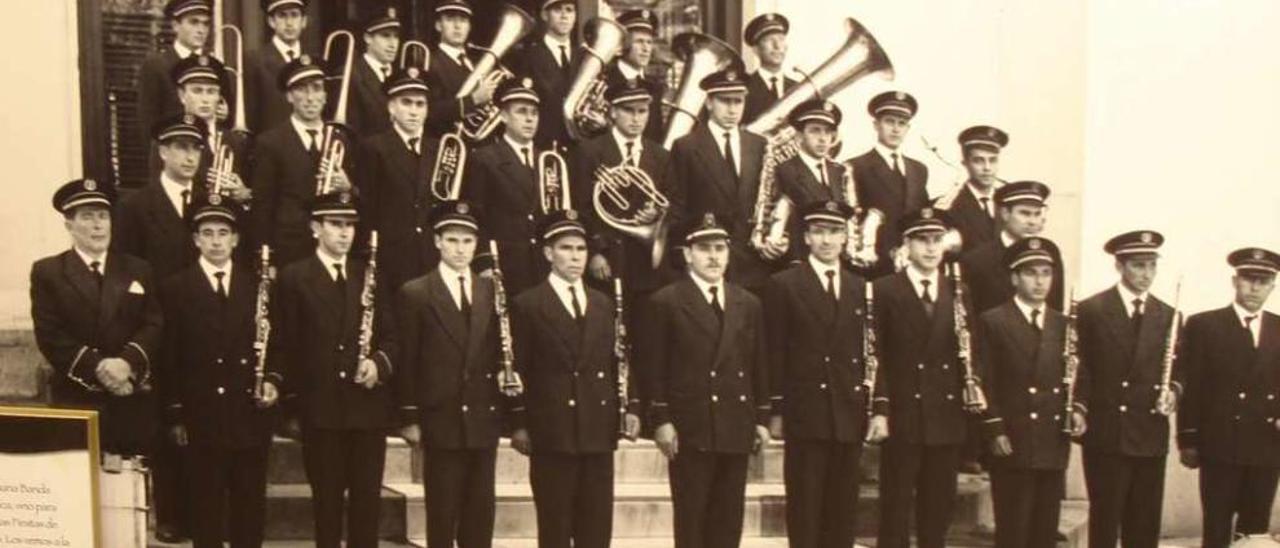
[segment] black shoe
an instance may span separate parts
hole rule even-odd
[[[167,544],[177,544],[182,543],[188,540],[185,534],[180,531],[175,527],[166,524],[164,525],[158,525],[155,532],[156,539],[161,542]]]

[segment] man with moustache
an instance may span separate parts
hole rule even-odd
[[[261,0],[261,6],[267,25],[271,32],[269,44],[247,54],[245,58],[246,71],[245,75],[247,119],[250,129],[258,135],[286,122],[293,111],[284,90],[279,89],[277,83],[280,72],[286,64],[300,57],[305,52],[300,38],[308,25],[307,0]]]
[[[474,69],[474,60],[469,51],[468,41],[472,27],[472,8],[468,0],[443,0],[435,6],[436,21],[434,28],[441,38],[438,46],[432,50],[430,67],[426,81],[431,91],[430,100],[435,112],[428,122],[428,133],[435,138],[453,131],[465,114],[478,106],[492,102],[498,83],[496,77],[484,78],[469,96],[461,98],[456,97],[459,90]]]
[[[648,76],[647,71],[652,59],[659,27],[657,15],[649,9],[627,10],[619,15],[617,20],[627,31],[626,42],[621,56],[605,71],[605,82],[610,87],[618,87],[632,84],[646,89],[651,97],[649,116],[644,132],[645,138],[660,143],[664,140],[665,126],[662,114],[662,107],[666,92],[666,82]]]
[[[571,41],[579,13],[576,0],[542,0],[539,15],[545,31],[541,35],[527,42],[516,55],[519,66],[518,73],[529,77],[533,80],[536,93],[543,99],[535,141],[541,148],[566,147],[571,143],[564,117],[564,103],[581,54]]]
[[[369,137],[389,130],[392,124],[387,111],[387,96],[384,90],[386,82],[390,80],[401,44],[400,32],[401,28],[395,8],[388,8],[367,22],[362,35],[365,53],[353,62],[352,80],[350,84],[351,101],[348,106],[348,122],[357,137]]]
[[[997,234],[995,191],[1006,183],[998,177],[1000,154],[1010,141],[1006,132],[990,126],[973,126],[961,132],[958,138],[968,179],[934,201],[934,207],[947,211],[962,239],[964,249],[974,249],[996,238]]]
[[[748,123],[753,121],[800,82],[787,77],[782,74],[788,48],[787,40],[790,26],[789,20],[783,15],[776,13],[763,13],[752,19],[743,31],[743,42],[752,48],[759,62],[759,68],[748,77],[748,95],[743,120]]]

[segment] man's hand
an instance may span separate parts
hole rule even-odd
[[[279,393],[275,384],[269,381],[264,381],[262,387],[262,392],[261,397],[256,403],[257,407],[261,409],[272,407],[278,401]]]
[[[527,456],[530,454],[531,448],[531,441],[527,429],[523,428],[515,429],[511,436],[511,447],[521,454]]]
[[[854,265],[859,267],[868,268],[874,266],[878,259],[876,252],[873,246],[867,246],[861,250],[851,254],[851,260]]]
[[[131,367],[125,360],[118,358],[106,358],[101,360],[95,370],[95,374],[100,383],[112,394],[118,396],[126,396],[132,394],[132,387],[130,380],[132,373]]]
[[[991,443],[990,448],[992,454],[999,457],[1003,457],[1011,455],[1013,452],[1011,442],[1007,435],[998,435]]]
[[[169,431],[170,439],[177,447],[186,447],[189,443],[189,439],[188,432],[184,425],[178,424],[171,427]]]
[[[494,275],[494,270],[491,268],[486,268],[478,273],[479,278],[492,279]]]
[[[655,429],[654,440],[660,451],[668,460],[674,459],[678,452],[678,441],[677,432],[674,424],[667,422]]]
[[[1077,410],[1070,413],[1069,421],[1071,421],[1070,428],[1070,433],[1071,437],[1076,438],[1083,436],[1087,429],[1087,423],[1085,415]]]
[[[375,362],[371,359],[366,358],[359,362],[357,371],[355,377],[355,382],[363,386],[367,389],[373,389],[379,382],[377,366]]]
[[[760,253],[768,260],[774,260],[783,256],[789,248],[789,239],[786,235],[778,239],[766,238],[764,242],[764,246]]]
[[[1166,416],[1171,416],[1176,412],[1178,399],[1175,391],[1171,389],[1162,389],[1159,394],[1156,404],[1156,409],[1159,414]],[[1280,424],[1277,424],[1277,428],[1280,429]]]
[[[612,276],[612,272],[608,260],[603,255],[597,254],[590,258],[588,268],[591,276],[599,280],[609,280]]]
[[[645,204],[640,210],[635,213],[634,219],[637,224],[644,225],[652,224],[657,221],[660,215],[660,212],[656,206],[651,202]]]
[[[753,446],[753,452],[758,454],[766,448],[771,440],[769,428],[763,425],[756,425],[755,432],[755,438]]]
[[[889,426],[885,415],[876,414],[869,421],[866,437],[867,442],[873,444],[879,443],[889,436]]]
[[[774,415],[770,417],[769,424],[769,433],[772,438],[781,440],[784,439],[784,423],[781,415]]]
[[[419,424],[410,424],[400,428],[399,433],[400,437],[413,446],[418,446],[421,442],[421,432]]]
[[[1179,451],[1180,462],[1186,467],[1192,469],[1197,469],[1200,465],[1200,457],[1197,448],[1184,448]]]
[[[634,441],[634,440],[638,439],[641,427],[641,420],[638,415],[631,413],[626,413],[624,416],[624,421],[623,436],[628,440]]]
[[[478,85],[472,93],[470,97],[476,105],[482,105],[491,102],[495,91],[502,77],[501,72],[497,71],[493,71],[488,74]]]
[[[237,173],[227,171],[220,178],[221,191],[237,202],[242,203],[249,201],[252,197],[252,192]]]

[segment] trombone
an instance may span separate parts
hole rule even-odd
[[[213,48],[213,56],[223,63],[225,69],[234,79],[234,104],[232,108],[233,124],[231,131],[247,137],[250,133],[247,126],[245,101],[244,48],[243,32],[235,25],[222,23],[222,0],[215,0],[213,9],[215,34]],[[221,194],[224,179],[236,171],[236,154],[224,131],[215,129],[211,144],[212,160],[209,168],[210,194]],[[234,67],[230,64],[226,53],[228,32],[231,40],[234,44]]]
[[[320,161],[317,173],[317,196],[332,192],[335,177],[341,170],[345,160],[347,136],[351,133],[346,124],[349,96],[349,91],[355,53],[355,39],[351,32],[344,30],[338,30],[331,33],[326,40],[324,50],[325,64],[332,63],[336,41],[345,38],[345,57],[341,75],[337,77],[339,85],[338,97],[331,121],[326,123],[322,132],[320,151]]]

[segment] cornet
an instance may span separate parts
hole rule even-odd
[[[541,152],[538,156],[536,165],[537,169],[541,210],[545,215],[559,210],[572,209],[567,163],[564,157],[556,151],[554,144],[551,149]]]

